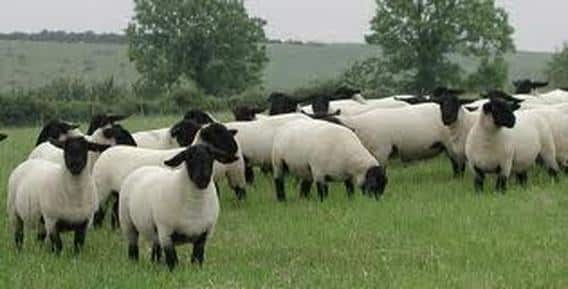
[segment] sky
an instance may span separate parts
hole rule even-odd
[[[364,35],[368,32],[370,20],[373,16],[375,7],[374,0],[245,0],[245,4],[252,15],[259,16],[267,20],[268,24],[266,28],[267,34],[271,38],[326,42],[364,42]],[[43,29],[76,31],[93,30],[99,32],[120,32],[125,28],[133,12],[133,0],[0,0],[0,32],[25,31],[39,31]],[[568,9],[568,0],[497,0],[498,5],[506,8],[510,15],[512,24],[516,29],[514,37],[518,50],[543,51],[553,51],[561,47],[563,42],[568,42],[568,18],[565,13]]]

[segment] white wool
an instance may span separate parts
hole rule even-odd
[[[350,116],[364,113],[372,110],[379,109],[399,108],[411,106],[406,102],[395,99],[400,96],[394,96],[380,99],[368,99],[363,102],[356,100],[343,100],[331,101],[329,107],[329,113],[335,113],[338,109],[341,111],[341,115],[346,116]],[[302,110],[307,113],[312,114],[313,110],[311,105],[302,106]]]
[[[272,161],[275,178],[283,173],[284,162],[291,172],[303,179],[324,183],[327,176],[338,181],[351,180],[359,186],[363,184],[367,170],[379,165],[376,159],[370,154],[357,137],[350,129],[323,121],[315,120],[296,120],[282,127],[274,138],[274,145],[272,153]]]
[[[137,132],[132,135],[138,147],[142,148],[155,149],[170,149],[179,148],[180,146],[175,138],[171,137],[170,128],[163,128],[159,129]]]

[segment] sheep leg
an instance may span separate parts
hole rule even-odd
[[[498,175],[500,176],[497,177],[496,186],[496,191],[500,192],[504,194],[506,192],[507,188],[507,180],[508,180],[507,176]]]
[[[245,170],[245,179],[247,184],[251,184],[253,183],[255,178],[254,169],[252,165],[250,164],[250,160],[249,160],[245,157],[244,156]]]
[[[24,223],[22,219],[18,216],[17,215],[14,219],[14,240],[17,251],[22,249],[22,247],[24,239]]]
[[[319,196],[321,201],[323,202],[326,197],[327,197],[328,193],[328,188],[327,184],[319,182],[318,181],[316,185],[317,187],[318,194]]]
[[[101,228],[106,212],[105,208],[101,205],[97,210],[94,215],[93,220],[93,224],[94,228]]]
[[[352,181],[350,180],[346,180],[344,183],[344,185],[346,189],[347,195],[350,198],[348,199],[352,199],[354,195],[354,185]]]
[[[82,224],[77,225],[74,231],[74,245],[75,253],[79,253],[82,249],[84,245],[85,241],[86,233],[88,225],[88,221],[87,221]]]
[[[485,179],[485,173],[479,169],[478,168],[474,168],[475,171],[474,186],[476,192],[479,193],[483,192],[484,183]]]
[[[62,250],[62,241],[60,235],[60,233],[57,227],[58,226],[54,226],[53,230],[50,232],[48,234],[51,244],[51,250],[56,254],[60,254]]]
[[[238,200],[241,201],[245,199],[246,199],[246,194],[247,194],[245,189],[237,186],[234,189],[235,194]]]
[[[44,242],[47,235],[45,228],[45,223],[43,217],[41,217],[40,220],[40,227],[39,225],[37,229],[38,231],[36,237],[37,241],[40,242]]]
[[[526,188],[527,187],[528,177],[526,170],[525,172],[517,173],[516,175],[517,183],[524,188]]]
[[[152,262],[159,263],[161,259],[162,251],[161,247],[159,243],[155,243],[152,245],[151,258]]]
[[[193,249],[192,253],[191,260],[192,263],[196,263],[201,266],[203,264],[204,258],[205,245],[207,240],[208,232],[205,232],[199,236],[193,244]]]
[[[139,251],[138,242],[139,232],[135,229],[131,227],[127,229],[128,249],[128,253],[129,259],[134,261],[138,261],[139,257]]]
[[[308,199],[310,196],[311,189],[312,185],[312,181],[310,180],[302,180],[300,186],[300,197]]]
[[[286,201],[286,195],[285,190],[284,177],[282,176],[278,177],[277,176],[274,180],[275,188],[276,190],[277,200],[282,202]]]
[[[111,223],[111,227],[113,230],[117,228],[119,225],[119,212],[118,214],[119,208],[119,196],[118,192],[113,192],[112,195],[112,204]]]
[[[174,246],[171,242],[167,245],[162,247],[164,251],[166,263],[171,272],[174,269],[178,262],[178,259],[176,251]]]

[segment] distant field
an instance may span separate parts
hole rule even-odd
[[[28,88],[40,86],[57,77],[72,76],[80,76],[86,80],[101,79],[113,74],[119,83],[129,83],[137,78],[137,73],[127,57],[126,46],[111,44],[96,44],[8,41],[0,41],[0,91],[18,87]],[[338,75],[345,67],[357,60],[363,59],[378,54],[376,47],[360,44],[335,44],[319,46],[307,46],[281,44],[269,46],[269,56],[271,60],[266,69],[265,76],[267,89],[292,89],[315,81],[328,79]],[[522,77],[540,78],[545,64],[550,59],[550,54],[544,53],[521,52],[507,57],[511,64],[510,75],[511,79]],[[459,61],[466,70],[471,70],[475,68],[472,60],[460,59]]]

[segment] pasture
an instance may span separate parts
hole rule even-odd
[[[321,288],[568,288],[568,260],[565,255],[568,250],[568,192],[568,177],[564,176],[555,184],[540,170],[531,171],[528,190],[511,183],[506,195],[491,193],[494,181],[486,185],[486,194],[474,194],[471,174],[462,179],[452,179],[449,161],[443,156],[430,161],[407,165],[395,163],[388,168],[389,183],[383,198],[378,202],[363,196],[358,192],[353,200],[348,200],[342,185],[332,185],[329,199],[320,204],[313,187],[311,200],[299,200],[296,182],[289,179],[287,189],[288,203],[276,203],[271,177],[259,177],[254,185],[248,188],[248,200],[238,204],[226,185],[221,186],[221,214],[215,233],[207,248],[204,266],[200,268],[189,264],[191,246],[179,247],[180,265],[172,274],[162,265],[150,264],[148,247],[142,246],[140,263],[135,264],[128,260],[126,243],[118,231],[111,231],[107,221],[101,230],[89,230],[84,251],[76,257],[71,250],[71,234],[64,235],[64,253],[57,257],[35,241],[35,234],[26,231],[24,250],[19,253],[15,251],[5,212],[0,215],[0,272],[3,288]],[[6,182],[11,170],[28,155],[35,141],[38,128],[3,128],[10,137],[0,145],[0,200],[6,202]],[[134,118],[125,122],[125,127],[133,131],[168,126],[176,117]]]
[[[107,44],[69,43],[13,41],[1,40],[0,45],[0,91],[23,87],[27,89],[42,86],[59,77],[75,77],[79,75],[87,82],[97,80],[101,80],[113,75],[119,84],[131,84],[138,76],[133,64],[128,61],[126,45]],[[336,77],[350,64],[377,54],[378,48],[369,45],[357,44],[338,44],[314,45],[268,44],[268,56],[270,60],[264,72],[264,84],[270,90],[289,90],[318,81],[326,80]],[[524,78],[542,78],[545,66],[552,54],[520,51],[514,54],[508,54],[506,58],[510,65],[509,80]],[[472,59],[455,56],[451,58],[467,71],[473,71],[476,67]]]

